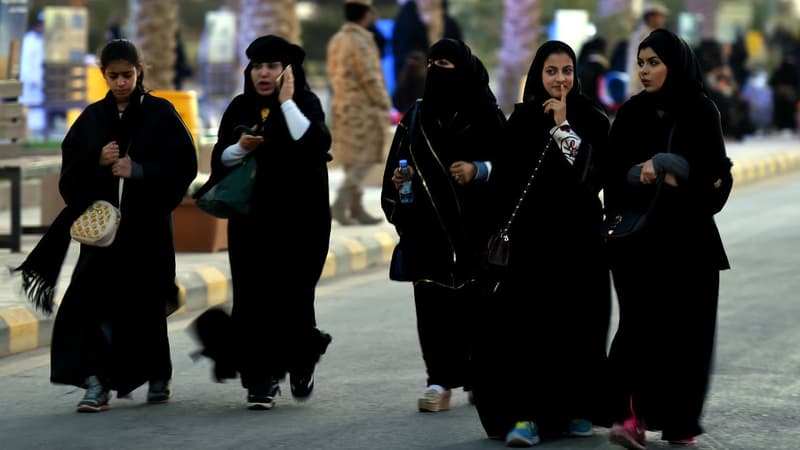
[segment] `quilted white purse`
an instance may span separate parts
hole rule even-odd
[[[70,231],[71,237],[79,243],[93,246],[104,247],[108,247],[113,243],[121,218],[121,213],[119,209],[107,201],[99,200],[90,205],[72,225]],[[121,177],[119,183],[119,204],[121,205],[123,182]]]

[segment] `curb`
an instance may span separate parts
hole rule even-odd
[[[332,237],[321,280],[354,273],[388,263],[395,245],[398,241],[397,236],[385,231],[379,231],[365,234],[357,237]],[[202,266],[187,270],[178,270],[176,276],[179,292],[180,308],[170,317],[227,303],[232,296],[231,276],[229,267],[226,263],[224,267],[210,266]],[[46,316],[25,305],[0,309],[0,357],[7,356],[49,345],[55,314]]]

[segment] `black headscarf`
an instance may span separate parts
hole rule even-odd
[[[431,64],[427,72],[423,100],[428,117],[459,111],[469,110],[496,109],[496,99],[489,86],[489,75],[480,59],[473,55],[469,47],[463,41],[445,38],[439,41],[431,47],[429,54],[429,60],[446,59],[455,65],[454,69],[447,69]]]
[[[660,90],[651,94],[645,93],[666,110],[672,110],[687,98],[707,94],[699,61],[689,45],[677,35],[665,29],[656,29],[641,42],[638,48],[639,53],[644,48],[651,48],[666,66],[668,70],[664,84]]]
[[[276,35],[266,35],[255,39],[247,48],[245,52],[250,61],[244,71],[244,94],[247,99],[260,106],[267,106],[278,107],[278,89],[268,97],[261,96],[255,89],[251,77],[251,73],[254,63],[281,62],[285,67],[291,63],[295,86],[295,98],[310,90],[302,64],[306,55],[302,48]]]
[[[542,74],[545,61],[551,54],[558,53],[562,53],[566,54],[571,58],[573,66],[574,76],[573,86],[567,95],[568,102],[571,98],[581,94],[581,88],[580,81],[577,75],[577,59],[575,54],[571,47],[565,43],[560,41],[553,40],[545,43],[538,49],[527,74],[523,96],[523,101],[528,102],[532,100],[536,100],[540,103],[552,97],[547,92],[542,82]]]

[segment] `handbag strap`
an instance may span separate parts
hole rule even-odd
[[[501,231],[501,236],[507,240],[508,233],[518,212],[530,189],[548,150],[553,142],[553,138],[551,137],[542,152],[521,195],[516,204],[508,220]]]

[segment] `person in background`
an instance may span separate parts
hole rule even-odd
[[[384,172],[381,202],[385,215],[398,231],[407,261],[408,277],[413,283],[418,335],[427,373],[426,389],[416,403],[420,412],[435,412],[449,410],[452,390],[459,387],[470,388],[470,351],[472,328],[472,309],[477,299],[475,284],[488,235],[484,219],[489,200],[486,189],[497,140],[505,120],[489,87],[488,73],[482,63],[463,42],[444,38],[430,48],[424,96],[404,116],[396,131]],[[399,187],[408,178],[412,183],[414,201],[410,204],[400,202]],[[408,160],[409,173],[403,176],[398,169],[400,159]]]
[[[210,180],[194,196],[198,199],[247,158],[255,158],[257,169],[249,212],[228,218],[228,250],[233,288],[233,309],[230,317],[213,309],[200,316],[195,323],[205,355],[228,367],[214,367],[218,379],[241,375],[241,384],[247,391],[247,406],[253,410],[267,410],[275,407],[275,398],[280,392],[280,382],[289,374],[292,397],[301,401],[309,398],[315,386],[314,368],[332,339],[316,327],[315,292],[328,251],[331,227],[327,165],[331,140],[320,101],[308,85],[303,65],[305,53],[302,48],[273,34],[256,38],[245,50],[249,61],[244,71],[244,92],[233,99],[222,116],[217,141],[212,152]],[[266,268],[263,263],[265,255],[281,254],[281,264]],[[286,238],[287,228],[295,238]],[[264,290],[265,285],[280,288]]]
[[[627,93],[627,98],[640,92],[643,88],[639,78],[639,69],[637,55],[638,44],[648,36],[653,30],[657,29],[664,28],[667,22],[669,11],[663,4],[656,2],[652,2],[644,5],[641,25],[635,29],[628,42],[626,64],[628,76]]]
[[[27,117],[27,127],[34,137],[40,138],[44,135],[46,123],[44,107],[45,98],[44,85],[44,63],[45,59],[44,26],[44,12],[40,11],[35,17],[33,24],[23,37],[20,49],[20,59],[19,78],[22,84],[22,92],[17,101],[28,108]]]
[[[604,38],[600,37],[596,37],[584,43],[579,54],[576,73],[580,81],[581,88],[583,94],[600,105],[604,104],[604,100],[601,95],[605,88],[605,75],[610,69],[609,62],[605,55],[606,49],[606,42]]]
[[[327,49],[327,73],[332,85],[333,95],[332,104],[333,156],[344,168],[345,177],[332,206],[332,216],[340,225],[377,224],[382,219],[370,215],[364,207],[362,199],[365,180],[373,166],[384,161],[385,138],[391,104],[384,84],[383,73],[377,47],[368,28],[376,17],[372,11],[371,0],[346,0],[344,4],[345,23],[329,42]]]
[[[661,439],[675,445],[692,445],[703,431],[700,421],[711,372],[719,291],[719,271],[730,268],[713,215],[723,208],[732,183],[730,176],[731,163],[726,154],[719,112],[707,92],[697,57],[687,43],[670,31],[658,29],[638,45],[639,75],[645,90],[631,98],[621,107],[612,126],[609,139],[610,152],[604,195],[606,211],[648,211],[645,226],[634,236],[608,240],[609,257],[619,306],[620,321],[609,352],[611,381],[610,402],[613,425],[608,436],[611,442],[632,449],[645,450],[645,430],[661,430]]]
[[[394,64],[394,72],[395,80],[399,79],[409,55],[413,51],[420,51],[427,55],[428,49],[430,45],[428,35],[427,26],[423,21],[420,15],[416,1],[412,0],[398,0],[403,3],[396,17],[392,37],[392,44]]]
[[[417,100],[423,96],[425,89],[425,79],[427,71],[426,63],[427,59],[425,52],[415,51],[409,52],[406,64],[403,69],[397,82],[397,87],[393,97],[393,102],[398,111],[405,115],[408,110]]]
[[[453,16],[449,13],[449,0],[442,0],[442,7],[444,23],[444,29],[443,38],[448,38],[458,40],[463,40],[463,33],[460,26]]]
[[[197,163],[193,139],[172,104],[145,92],[143,64],[137,49],[131,41],[119,39],[107,42],[100,53],[100,67],[109,90],[104,99],[90,105],[79,116],[62,142],[62,165],[59,190],[67,205],[26,260],[17,270],[21,271],[26,292],[45,312],[52,309],[52,295],[70,240],[70,226],[93,201],[105,200],[120,208],[122,218],[113,243],[107,247],[83,245],[69,285],[59,306],[53,328],[51,348],[51,382],[85,388],[85,395],[78,405],[78,412],[98,412],[108,409],[111,391],[117,391],[118,398],[125,398],[143,383],[148,383],[147,403],[165,403],[171,397],[172,369],[166,315],[179,307],[171,213],[180,203],[197,171]]]
[[[173,83],[176,90],[180,90],[183,89],[183,80],[192,76],[193,72],[192,68],[188,62],[186,55],[182,37],[179,31],[176,31],[176,39],[175,56],[176,54],[174,69],[174,78]]]
[[[511,250],[507,269],[496,278],[500,282],[479,310],[481,321],[473,357],[476,366],[475,403],[489,437],[505,438],[507,446],[520,447],[536,445],[544,436],[592,436],[594,424],[608,426],[603,390],[607,382],[606,348],[611,308],[611,286],[602,238],[598,231],[603,217],[599,193],[602,185],[609,121],[601,105],[581,93],[581,85],[575,71],[577,63],[573,49],[561,41],[548,41],[539,48],[529,68],[522,100],[510,115],[491,181],[493,205],[491,220],[497,230],[504,226],[512,213],[516,216],[509,232]],[[527,188],[526,198],[516,210],[520,196]],[[534,169],[537,174],[528,187]]]

